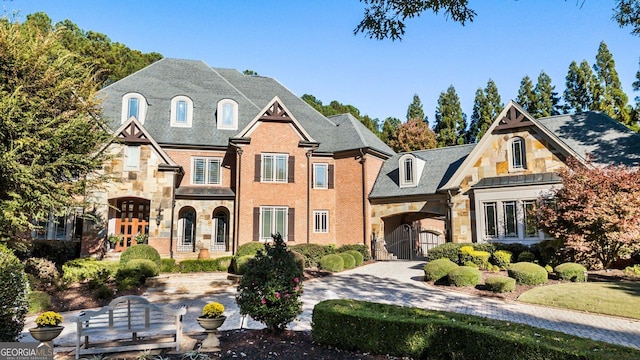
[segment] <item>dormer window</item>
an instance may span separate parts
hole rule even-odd
[[[519,137],[515,137],[511,142],[510,147],[510,155],[509,153],[510,161],[510,170],[514,171],[518,171],[526,169],[526,157],[525,142],[523,138]]]
[[[406,154],[401,156],[399,160],[400,187],[412,187],[417,186],[417,169],[416,158],[411,154]]]
[[[144,124],[146,115],[147,105],[146,99],[141,94],[137,93],[130,93],[123,96],[122,102],[121,123],[125,122],[132,117],[136,118],[140,123]]]
[[[177,96],[172,99],[171,104],[171,127],[192,127],[193,109],[193,102],[188,97],[184,96]]]
[[[217,128],[220,129],[237,130],[238,124],[238,106],[236,102],[230,99],[225,99],[218,102],[217,113]]]

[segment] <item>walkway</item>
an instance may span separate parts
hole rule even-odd
[[[335,298],[348,298],[469,314],[533,325],[534,326],[640,349],[640,321],[591,314],[477,297],[438,289],[430,286],[422,281],[424,262],[379,262],[304,283],[303,312],[289,327],[294,330],[310,330],[313,307],[320,301]],[[211,286],[211,283],[221,279],[226,274],[207,274],[180,279],[162,289],[149,289],[145,294],[151,301],[175,304],[187,304],[188,312],[184,319],[184,333],[203,332],[195,320],[205,303],[216,300],[223,304],[228,318],[220,330],[244,328],[263,328],[263,324],[250,320],[243,322],[234,298],[236,291],[234,286]],[[63,348],[74,346],[75,324],[67,321],[79,312],[65,313],[65,330],[55,341],[56,346]],[[26,329],[33,326],[33,316],[25,327],[23,341],[33,341]]]

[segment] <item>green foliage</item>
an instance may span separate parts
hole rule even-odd
[[[637,265],[626,267],[623,271],[624,275],[631,278],[640,278],[640,264],[635,264]]]
[[[481,251],[475,250],[473,246],[467,245],[461,247],[460,250],[459,261],[466,265],[470,262],[474,264],[478,268],[486,268],[489,262],[489,259],[491,255],[488,251]]]
[[[44,258],[28,258],[25,262],[25,272],[34,276],[35,283],[30,284],[33,289],[43,290],[51,286],[56,284],[60,277],[59,272],[54,263]]]
[[[360,252],[363,258],[363,261],[366,261],[371,260],[370,251],[370,250],[366,245],[362,244],[347,244],[339,247],[336,251],[337,252],[345,252],[353,250]]]
[[[120,264],[124,265],[128,262],[135,259],[145,259],[150,260],[155,263],[159,267],[161,264],[161,259],[159,254],[157,250],[153,247],[149,245],[143,244],[139,244],[127,248],[121,255],[120,260]]]
[[[355,260],[355,266],[357,267],[362,265],[363,263],[363,256],[359,251],[355,250],[348,250],[344,252],[347,253],[353,256]]]
[[[69,261],[62,266],[63,272],[63,281],[68,284],[82,281],[93,278],[102,270],[106,270],[114,277],[120,265],[119,261],[101,261],[91,258],[81,258]]]
[[[472,115],[467,138],[467,143],[476,143],[484,134],[503,109],[504,105],[501,100],[497,87],[494,81],[490,79],[489,80],[485,89],[478,88],[475,95]]]
[[[438,147],[450,146],[464,144],[466,140],[466,131],[467,125],[466,120],[466,116],[462,111],[459,98],[452,84],[446,91],[441,93],[439,97],[435,115],[435,124],[434,129],[437,139]]]
[[[31,315],[42,312],[51,308],[51,296],[43,291],[32,291],[27,294],[28,308],[28,314]]]
[[[585,59],[578,65],[575,60],[571,62],[566,78],[566,88],[564,92],[564,99],[566,104],[567,110],[573,110],[577,113],[595,109],[595,104],[594,99],[597,94],[596,86],[598,86],[597,81],[590,66]]]
[[[521,81],[519,90],[518,91],[518,95],[515,101],[525,110],[531,114],[537,113],[536,104],[537,106],[536,96],[531,78],[526,74]]]
[[[175,259],[165,258],[161,258],[160,267],[160,272],[163,273],[168,273],[177,272],[177,268]]]
[[[458,264],[460,260],[459,257],[459,251],[462,246],[467,244],[449,243],[445,243],[435,247],[429,251],[427,256],[427,260],[430,261],[436,260],[442,258],[446,258],[450,259],[454,263]]]
[[[144,284],[147,277],[157,276],[159,273],[159,266],[154,262],[148,259],[132,259],[122,265],[115,275],[116,285],[119,290],[124,291]]]
[[[258,252],[258,251],[266,249],[265,248],[265,244],[261,242],[248,242],[250,243],[246,243],[239,246],[235,255],[237,257],[239,257],[247,255],[253,255],[255,256]]]
[[[529,251],[522,251],[518,256],[517,261],[520,262],[531,262],[535,261],[535,254]]]
[[[304,270],[305,261],[305,257],[301,254],[297,252],[292,250],[291,253],[294,257],[296,264],[301,272],[305,271]]]
[[[287,324],[302,312],[302,302],[298,299],[302,292],[302,271],[296,264],[295,259],[279,234],[273,236],[274,244],[265,244],[265,251],[260,251],[251,262],[247,269],[238,286],[238,293],[236,300],[242,315],[249,315],[254,319],[263,323],[270,329],[276,331],[283,331]]]
[[[529,285],[537,285],[546,283],[548,280],[548,274],[546,270],[542,267],[536,264],[528,262],[518,262],[509,266],[508,273],[509,277],[514,278],[518,284]]]
[[[234,256],[231,263],[233,272],[231,273],[238,275],[244,275],[247,270],[249,263],[257,256],[253,255],[245,255],[243,256],[239,256],[241,257]]]
[[[476,268],[468,266],[460,266],[453,269],[448,273],[448,277],[449,283],[457,287],[474,286],[478,284],[482,281],[482,275],[480,271]]]
[[[18,251],[14,250],[19,259],[34,258],[44,258],[54,263],[58,268],[66,262],[80,257],[80,241],[75,241],[42,240],[29,242],[25,251]]]
[[[583,265],[576,263],[564,263],[555,267],[554,271],[560,280],[568,280],[574,282],[587,282],[587,269]]]
[[[330,254],[323,256],[320,260],[319,264],[321,269],[326,270],[332,272],[339,272],[344,270],[344,262],[343,258],[336,254]]]
[[[544,240],[537,243],[532,246],[531,251],[540,254],[540,258],[543,264],[556,265],[564,262],[568,262],[571,260],[569,255],[565,248],[564,239],[551,239],[549,240]]]
[[[158,276],[159,274],[159,266],[154,262],[150,260],[146,259],[133,259],[122,265],[122,268],[129,269],[138,269],[144,278]]]
[[[232,262],[232,256],[226,256],[213,259],[194,259],[184,260],[175,266],[176,271],[181,273],[204,272],[225,272],[229,270],[229,267]],[[246,261],[254,256],[246,255]],[[247,262],[243,259],[243,264]]]
[[[305,257],[305,268],[315,268],[319,266],[319,261],[323,256],[327,254],[325,249],[322,245],[309,243],[310,244],[298,244],[291,247],[291,249],[301,254]]]
[[[537,83],[534,89],[535,93],[536,107],[536,112],[531,114],[536,118],[552,116],[560,114],[559,107],[560,98],[555,90],[555,86],[551,84],[552,82],[551,78],[543,71],[541,71],[538,77]]]
[[[27,291],[26,277],[23,266],[13,252],[4,245],[0,244],[0,295],[0,325],[0,342],[12,342],[17,340],[24,326],[25,316],[28,310]]]
[[[547,265],[544,266],[544,267],[547,272],[548,273],[552,273],[553,271],[553,267],[551,267],[551,266],[547,264]]]
[[[375,134],[379,136],[379,129],[378,119],[372,119],[366,115],[361,115],[359,109],[352,105],[345,105],[335,100],[331,101],[329,105],[323,105],[322,101],[318,99],[314,96],[309,94],[305,94],[300,98],[323,115],[326,116],[330,116],[344,114],[350,114],[361,122],[366,127]]]
[[[353,269],[355,266],[355,259],[351,254],[344,252],[346,253],[337,253],[338,256],[342,257],[345,270],[349,269]]]
[[[615,62],[612,55],[604,41],[602,41],[599,46],[596,57],[596,61],[593,67],[599,86],[599,95],[595,100],[597,107],[595,110],[598,110],[626,125],[631,125],[631,120],[630,113],[627,107],[628,97],[624,92],[617,72],[615,68]]]
[[[498,293],[511,292],[515,290],[516,280],[510,277],[495,275],[497,276],[489,276],[485,281],[485,285],[488,290],[494,292]]]
[[[437,260],[429,261],[424,267],[424,274],[425,272],[424,280],[438,282],[446,279],[449,272],[454,269],[458,267],[458,265],[447,258],[442,258]]]
[[[507,269],[512,260],[512,253],[506,250],[499,250],[495,252],[494,252],[492,256],[492,260],[493,264],[497,265],[500,269]]]
[[[419,94],[414,94],[412,103],[409,106],[407,110],[406,119],[407,121],[413,119],[419,120],[425,122],[426,122],[427,117],[426,117],[423,109],[423,105],[418,95]]]
[[[114,292],[112,288],[105,284],[100,284],[95,290],[94,288],[93,295],[94,297],[99,300],[108,299],[112,298],[114,294]]]

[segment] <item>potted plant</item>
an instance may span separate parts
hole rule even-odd
[[[196,318],[200,326],[204,328],[207,334],[207,338],[202,343],[202,348],[217,348],[220,344],[216,334],[217,329],[223,324],[226,319],[224,315],[224,306],[218,302],[209,302],[203,307],[201,316]]]
[[[138,233],[134,238],[137,244],[147,244],[148,240],[148,234]]]
[[[35,322],[37,326],[29,329],[29,331],[34,339],[43,342],[47,342],[52,340],[60,334],[65,327],[59,325],[64,319],[59,313],[52,311],[48,311],[41,314],[36,318]]]
[[[116,244],[123,240],[123,237],[111,234],[111,235],[108,236],[107,239],[110,245],[110,249],[114,249]]]

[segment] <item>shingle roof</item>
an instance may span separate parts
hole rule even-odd
[[[357,119],[352,115],[348,113],[347,114],[337,115],[329,117],[339,128],[335,132],[331,139],[333,147],[336,151],[353,149],[353,145],[356,138],[365,147],[373,148],[392,156],[395,152],[385,143],[370,131]]]
[[[582,113],[562,115],[538,119],[539,123],[554,134],[560,140],[585,160],[587,153],[591,156],[594,163],[599,164],[622,164],[631,166],[640,164],[640,135],[602,113],[596,112],[586,112]]]
[[[480,181],[471,187],[474,189],[487,188],[506,187],[528,185],[537,185],[561,183],[562,180],[558,174],[553,172],[546,173],[541,173],[520,175],[516,175],[492,177],[487,177],[480,180]]]
[[[408,187],[400,188],[399,183],[399,173],[398,164],[399,158],[404,154],[397,154],[386,160],[381,169],[371,192],[368,198],[379,198],[403,196],[430,194],[435,194],[440,187],[446,183],[448,179],[452,176],[465,159],[474,148],[475,144],[463,145],[417,151],[411,152],[414,156],[425,161],[425,165],[423,170],[417,187]]]
[[[331,153],[336,151],[366,147],[373,147],[382,152],[390,155],[394,152],[382,142],[374,140],[375,136],[359,123],[355,124],[357,130],[352,138],[344,139],[345,127],[337,124],[318,112],[273,78],[259,76],[247,76],[233,69],[213,68],[201,61],[173,59],[165,58],[101,90],[105,99],[103,103],[103,116],[107,118],[112,128],[117,128],[120,124],[122,96],[131,92],[141,93],[148,100],[148,109],[144,127],[159,144],[175,144],[226,147],[230,138],[235,136],[258,116],[260,111],[265,107],[277,96],[300,124],[320,144],[318,151]],[[194,103],[192,128],[170,127],[170,107],[172,98],[179,95],[188,96]],[[232,99],[238,103],[238,130],[217,130],[215,115],[217,104],[222,99]],[[361,136],[357,136],[357,131],[361,132]]]

